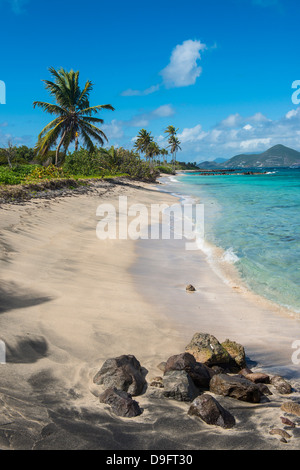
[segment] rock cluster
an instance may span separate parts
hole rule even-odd
[[[279,376],[272,377],[265,373],[253,371],[247,367],[245,350],[243,346],[228,339],[221,344],[213,335],[203,333],[196,333],[186,347],[185,352],[169,357],[166,362],[162,362],[157,366],[163,373],[162,377],[155,377],[149,382],[150,389],[154,390],[153,396],[191,403],[188,412],[189,416],[198,418],[210,425],[220,426],[226,429],[231,428],[235,425],[235,418],[228,410],[224,409],[212,394],[222,397],[229,397],[235,400],[251,403],[270,401],[267,397],[272,395],[271,386],[278,393],[283,395],[292,394],[292,387],[286,380]],[[146,371],[135,357],[131,355],[124,355],[116,358],[111,358],[106,360],[94,378],[94,383],[103,386],[105,390],[100,396],[100,402],[108,404],[116,415],[129,418],[140,415],[142,411],[137,402],[131,397],[140,395],[145,392],[147,385],[145,378]],[[300,404],[288,400],[280,407],[284,412],[300,416]],[[286,442],[291,436],[284,430],[277,428],[271,428],[270,435],[279,435],[281,442]],[[292,428],[297,425],[282,415],[281,421],[284,425]]]

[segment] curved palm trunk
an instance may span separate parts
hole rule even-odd
[[[55,166],[59,166],[58,165],[59,152],[64,140],[66,133],[66,131],[64,131],[64,132],[58,146],[56,150],[55,162]]]
[[[75,151],[79,150],[78,149],[78,133],[76,133],[75,142]]]

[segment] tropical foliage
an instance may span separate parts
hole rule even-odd
[[[88,80],[82,90],[79,85],[79,72],[67,71],[62,68],[57,71],[52,66],[49,70],[53,77],[53,81],[48,80],[44,80],[45,87],[50,94],[55,100],[55,104],[39,101],[33,103],[33,107],[38,107],[56,117],[42,130],[38,137],[38,141],[35,148],[38,155],[43,156],[55,145],[57,145],[55,163],[57,166],[60,149],[63,148],[63,154],[65,155],[71,143],[75,141],[75,151],[78,150],[79,142],[79,137],[84,146],[91,152],[95,149],[94,140],[102,146],[108,140],[105,134],[98,126],[103,123],[103,120],[96,116],[102,109],[111,110],[115,110],[111,104],[91,106],[89,101],[91,92],[93,88],[93,83]]]

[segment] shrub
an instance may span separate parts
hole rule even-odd
[[[163,173],[169,174],[173,174],[175,173],[173,169],[171,168],[173,167],[161,165],[157,167],[160,172]]]
[[[70,153],[66,156],[64,165],[63,166],[64,170],[74,175],[85,176],[103,176],[109,173],[108,165],[100,151],[97,149],[95,152],[91,153],[84,149],[79,149],[81,150]]]
[[[11,168],[7,166],[1,166],[0,169],[0,184],[4,184],[13,185],[19,184],[25,180],[27,176],[31,174],[33,170],[37,167],[34,165],[18,165]]]
[[[70,176],[63,168],[59,168],[52,164],[46,167],[40,166],[36,166],[33,170],[26,178],[27,181],[37,180],[44,179],[53,179],[66,178]]]

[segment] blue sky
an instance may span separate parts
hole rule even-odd
[[[113,104],[115,112],[103,111],[104,130],[109,138],[109,145],[132,147],[136,135],[141,127],[148,129],[161,146],[165,146],[164,129],[171,124],[179,128],[178,134],[182,144],[181,160],[198,161],[220,157],[229,158],[238,153],[263,151],[278,142],[300,150],[300,112],[292,100],[292,83],[300,78],[300,65],[298,52],[300,0],[185,0],[140,2],[135,0],[108,2],[93,0],[86,2],[76,0],[0,0],[1,32],[1,48],[0,79],[6,83],[6,104],[0,104],[0,145],[5,145],[10,137],[17,144],[34,145],[39,132],[50,119],[45,113],[32,107],[33,100],[50,100],[41,80],[50,78],[48,67],[79,70],[82,85],[88,79],[95,83],[90,104]]]

